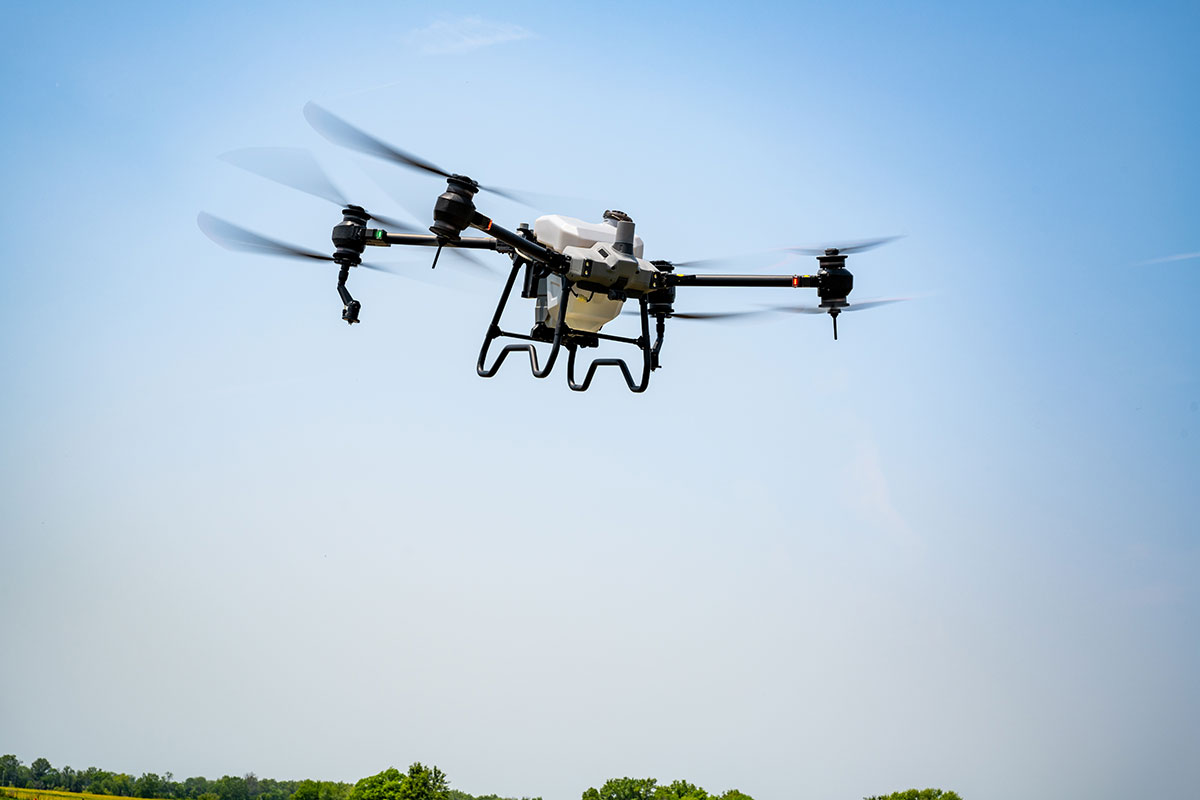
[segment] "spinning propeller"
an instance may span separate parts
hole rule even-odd
[[[202,232],[210,239],[227,250],[300,259],[335,262],[335,257],[264,236],[204,212],[200,212],[197,218],[197,223]],[[399,274],[394,270],[384,266],[362,262],[358,266],[378,271]]]
[[[355,151],[411,169],[421,171],[447,179],[464,179],[474,185],[474,189],[485,191],[528,206],[535,207],[526,193],[494,186],[483,186],[465,176],[450,173],[426,160],[388,144],[353,126],[330,112],[310,101],[305,106],[303,112],[306,119],[315,130],[329,141]]]
[[[226,153],[219,157],[230,164],[269,180],[330,202],[341,208],[351,207],[362,208],[349,202],[333,183],[310,152],[301,148],[267,147],[237,149]],[[418,232],[418,228],[410,224],[376,214],[367,214],[368,218],[373,219],[396,232]]]
[[[677,261],[665,261],[655,262],[662,269],[670,270],[679,269],[697,269],[704,270],[729,267],[773,268],[787,263],[792,255],[821,256],[850,255],[865,252],[899,239],[904,236],[889,236],[872,239],[856,240],[816,247],[790,247],[725,256]]]
[[[810,314],[827,314],[829,309],[808,305],[777,305],[758,309],[724,312],[671,312],[665,315],[669,318],[704,321],[713,321],[731,319],[745,319],[779,313]],[[912,298],[886,298],[874,300],[856,302],[839,308],[841,312],[858,311],[894,303],[907,301]],[[637,316],[639,312],[631,310],[621,312],[629,316]]]
[[[789,252],[800,255],[819,256],[827,256],[850,255],[869,251],[883,245],[904,237],[901,236],[888,236],[872,239],[858,240],[826,245],[822,247],[796,247],[784,248]]]

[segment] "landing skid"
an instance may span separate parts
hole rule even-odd
[[[661,347],[664,327],[662,317],[657,318],[657,335],[654,345],[650,343],[648,306],[645,297],[639,298],[641,336],[636,339],[603,334],[574,331],[566,325],[565,320],[572,284],[564,276],[558,306],[558,314],[550,341],[551,347],[544,367],[540,366],[537,351],[533,343],[544,339],[529,335],[501,330],[500,320],[507,305],[518,274],[525,263],[517,258],[503,289],[477,361],[477,375],[487,379],[496,375],[509,353],[528,352],[532,374],[536,378],[545,378],[550,374],[563,346],[568,349],[567,382],[570,390],[582,392],[588,389],[599,366],[614,366],[619,368],[630,391],[641,394],[648,388],[650,373],[659,366],[657,356]],[[588,365],[582,384],[576,381],[576,355],[578,349],[597,345],[600,339],[634,345],[642,354],[641,380],[635,382],[629,364],[622,358],[599,358]],[[506,345],[490,367],[485,366],[488,352],[492,342],[498,338],[522,339],[524,343]]]

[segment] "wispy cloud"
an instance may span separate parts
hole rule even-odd
[[[1162,257],[1139,262],[1136,266],[1143,266],[1155,264],[1174,262],[1193,259],[1200,259],[1200,252],[1192,252]]]
[[[425,27],[408,33],[405,39],[408,44],[427,54],[458,54],[497,44],[534,38],[534,33],[517,24],[490,22],[476,15],[450,20],[439,20]]]
[[[921,541],[894,504],[891,495],[890,483],[885,472],[877,446],[871,439],[864,439],[858,443],[858,451],[852,465],[852,470],[855,501],[861,513],[897,542],[912,545]]]

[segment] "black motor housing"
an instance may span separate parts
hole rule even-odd
[[[818,256],[820,267],[818,275],[818,295],[821,301],[820,307],[825,308],[847,306],[847,295],[853,290],[853,275],[844,267],[847,256],[838,254],[836,250],[826,251],[825,256]]]
[[[370,218],[363,208],[351,205],[343,209],[343,221],[337,225],[333,229],[331,238],[336,249],[333,258],[336,263],[355,266],[361,263],[361,256],[365,248],[365,227]]]
[[[434,211],[434,223],[429,230],[439,237],[448,241],[458,241],[462,232],[469,226],[476,212],[472,199],[479,189],[479,185],[469,177],[454,175],[447,179],[447,189],[436,201]]]

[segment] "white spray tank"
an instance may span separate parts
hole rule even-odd
[[[593,223],[561,215],[548,215],[536,218],[533,229],[535,236],[540,243],[566,255],[579,258],[593,255],[599,261],[605,260],[600,254],[584,252],[598,245],[615,245],[623,241],[622,248],[627,247],[634,225],[627,215],[619,211],[605,211],[603,222]],[[625,300],[612,299],[602,292],[574,290],[568,302],[565,322],[572,330],[597,332],[620,313]],[[546,280],[545,308],[538,311],[538,316],[552,326],[557,317],[562,280],[558,275],[551,275]],[[644,244],[640,236],[633,235],[632,240],[632,254],[635,259],[642,259]]]

